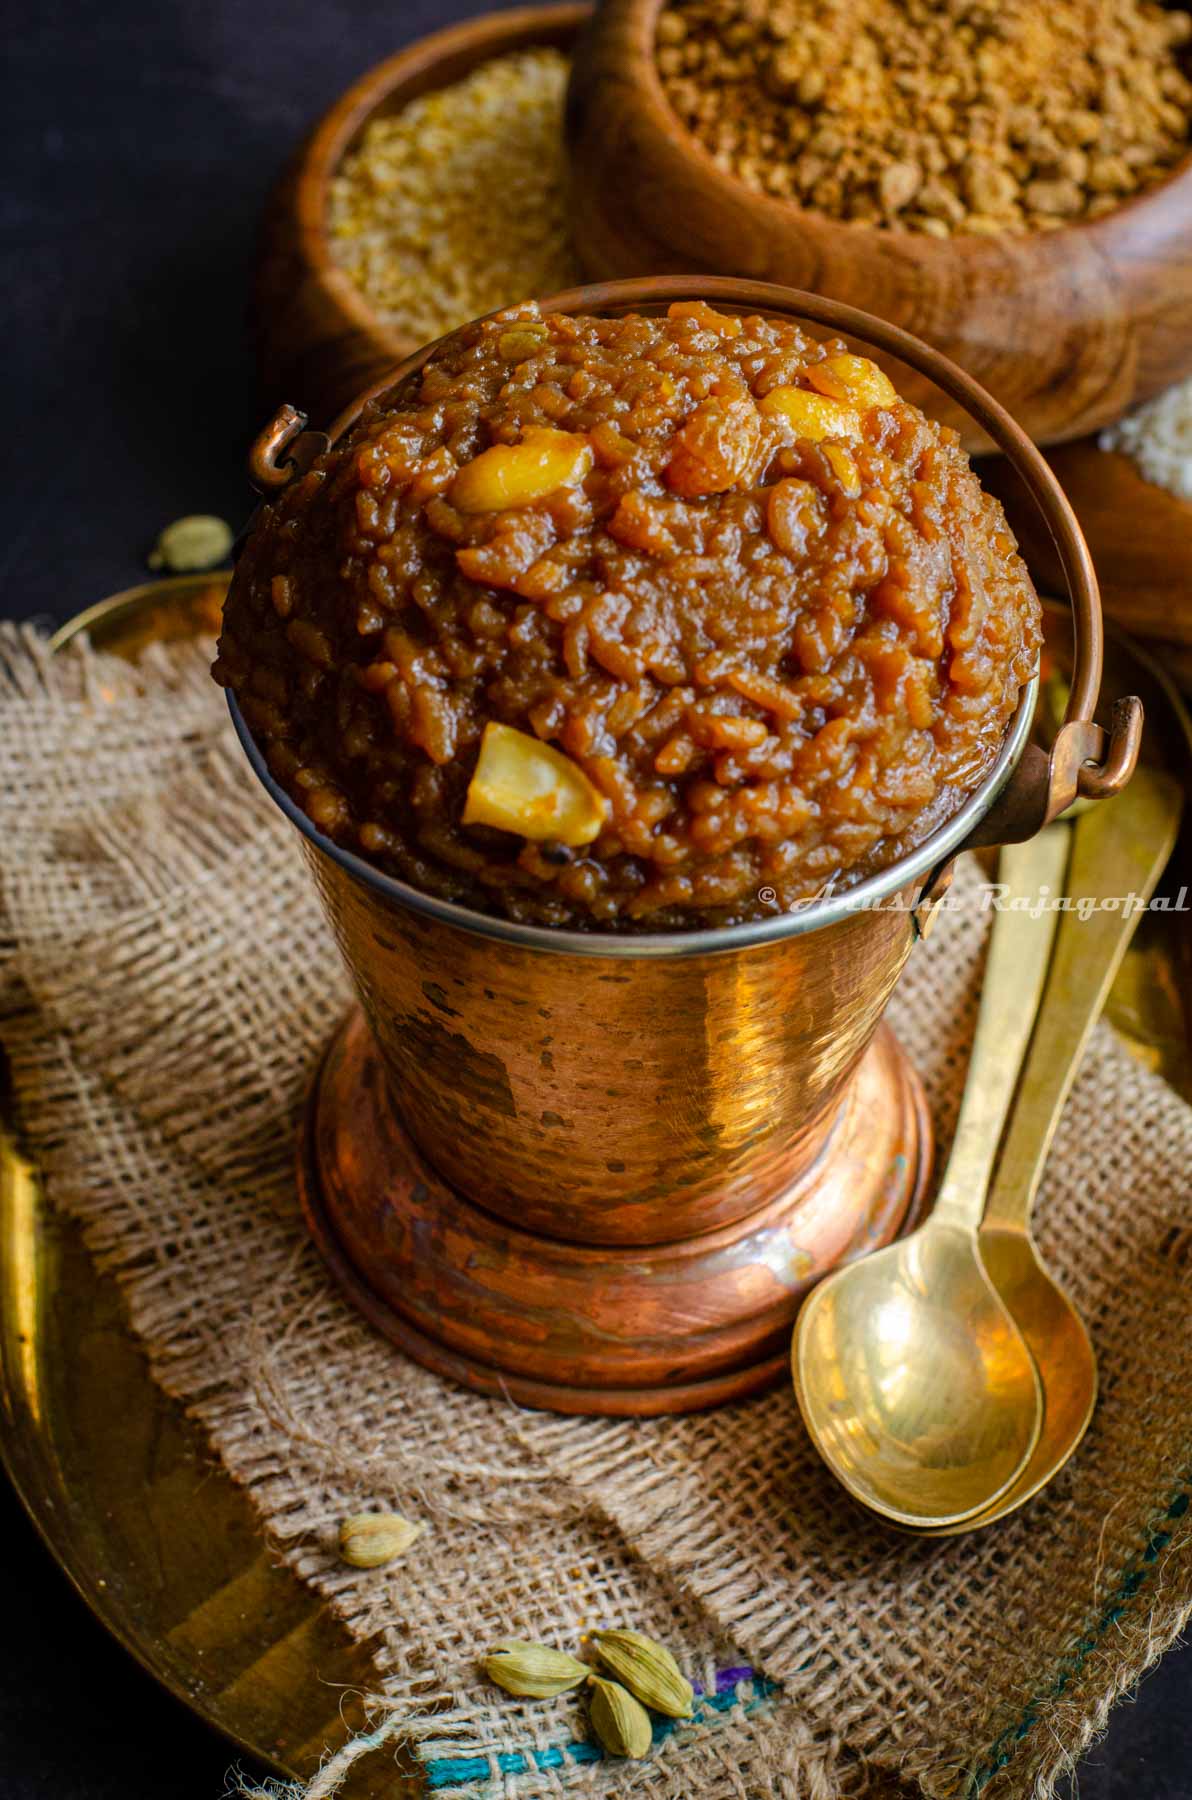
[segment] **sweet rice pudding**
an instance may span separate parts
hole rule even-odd
[[[671,929],[748,920],[889,865],[948,817],[989,771],[1040,647],[1040,607],[998,503],[984,492],[955,436],[900,397],[885,372],[841,343],[814,341],[789,319],[731,316],[694,301],[657,316],[560,317],[526,304],[457,332],[411,377],[370,404],[348,434],[264,510],[233,579],[216,665],[276,777],[326,836],[423,891],[516,919],[576,928]]]

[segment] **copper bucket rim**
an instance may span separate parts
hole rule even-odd
[[[308,842],[354,878],[394,904],[439,923],[527,950],[615,958],[700,956],[758,947],[833,925],[854,912],[873,909],[939,869],[956,856],[1010,785],[1027,748],[1039,686],[1038,671],[1023,687],[991,770],[955,812],[908,854],[862,881],[788,912],[719,927],[636,932],[562,929],[514,921],[434,896],[385,873],[322,833],[272,776],[230,689],[227,701],[238,740],[264,789]],[[1098,582],[1086,542],[1068,499],[1042,453],[996,399],[953,361],[906,330],[841,302],[777,284],[727,277],[677,275],[626,279],[575,287],[540,300],[543,311],[609,313],[662,302],[704,299],[811,320],[882,349],[933,381],[976,419],[1016,468],[1055,541],[1069,589],[1076,652],[1065,725],[1088,725],[1101,687],[1103,633]],[[282,408],[252,448],[249,470],[261,491],[270,497],[354,423],[367,404],[416,372],[454,330],[412,354],[369,385],[334,421],[327,433],[307,433],[306,459],[293,455],[306,418],[290,406]]]

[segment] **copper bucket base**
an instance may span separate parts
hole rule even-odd
[[[631,1416],[697,1410],[744,1398],[786,1377],[790,1328],[803,1294],[833,1266],[886,1243],[919,1220],[932,1156],[931,1124],[918,1078],[890,1030],[882,1025],[846,1090],[824,1148],[812,1167],[774,1202],[727,1227],[687,1240],[644,1247],[593,1246],[533,1235],[487,1212],[452,1189],[437,1175],[404,1130],[362,1015],[356,1011],[333,1039],[310,1090],[298,1158],[299,1191],[310,1232],[337,1280],[371,1323],[418,1362],[483,1393],[506,1396],[521,1405],[564,1412]]]

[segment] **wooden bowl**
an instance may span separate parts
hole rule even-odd
[[[339,166],[375,117],[396,112],[416,97],[458,81],[482,63],[500,55],[535,46],[570,48],[591,7],[569,1],[565,5],[527,6],[475,18],[426,37],[366,72],[326,113],[299,148],[271,198],[264,218],[252,307],[252,320],[266,405],[292,400],[320,424],[330,419],[379,374],[422,346],[383,323],[331,256],[327,228],[330,184]]]
[[[1135,634],[1192,645],[1192,503],[1143,478],[1128,456],[1099,450],[1094,437],[1050,449],[1048,459],[1079,520],[1094,560],[1106,615]],[[1062,592],[1062,575],[1054,544],[1012,467],[1002,457],[983,459],[977,469],[983,484],[1000,497],[1035,581],[1042,591]]]
[[[652,46],[661,0],[602,0],[574,62],[567,111],[574,235],[580,258],[595,279],[664,272],[716,272],[771,281],[837,298],[904,326],[956,360],[994,394],[1037,441],[1050,444],[1091,432],[1192,370],[1192,154],[1160,185],[1097,221],[1051,232],[937,240],[914,233],[839,223],[788,201],[760,196],[721,169],[672,112],[656,70]],[[899,376],[907,393],[959,427],[960,419]]]

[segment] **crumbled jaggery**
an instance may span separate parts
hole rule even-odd
[[[655,56],[673,109],[719,164],[754,189],[856,223],[908,229],[936,237],[1048,228],[1100,216],[1159,179],[1189,150],[1192,92],[1183,52],[1192,35],[1192,13],[1145,0],[875,0],[670,0],[659,18]]]

